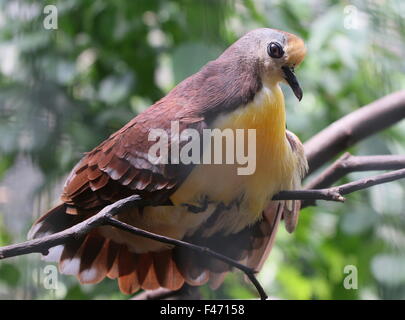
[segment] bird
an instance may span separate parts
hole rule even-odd
[[[298,100],[302,100],[303,93],[294,71],[307,54],[304,41],[294,34],[275,29],[259,28],[248,32],[232,44],[216,59],[209,62],[198,71],[178,84],[165,96],[138,115],[92,150],[86,153],[73,169],[65,182],[59,204],[35,221],[28,235],[28,239],[37,239],[69,228],[96,214],[105,207],[121,199],[134,195],[148,201],[146,205],[119,213],[116,218],[121,221],[153,233],[207,247],[256,270],[261,269],[271,250],[280,223],[283,219],[288,232],[295,231],[301,202],[295,200],[273,201],[273,196],[283,190],[298,190],[308,168],[303,146],[298,137],[287,129],[284,95],[279,83],[288,84]],[[207,283],[215,290],[223,283],[226,274],[233,270],[228,264],[198,252],[145,238],[106,225],[97,228],[78,239],[71,239],[62,245],[50,249],[44,260],[58,262],[60,273],[76,276],[80,283],[98,283],[107,277],[117,279],[119,289],[126,294],[133,294],[140,290],[153,290],[159,288],[178,290],[185,284],[199,286]],[[192,129],[201,134],[205,129],[255,130],[255,171],[250,174],[237,174],[238,163],[178,163],[169,157],[169,163],[152,162],[148,154],[153,143],[149,138],[150,131],[158,129],[169,132],[173,121],[178,123],[180,130]],[[175,138],[168,141],[169,149],[174,148]]]

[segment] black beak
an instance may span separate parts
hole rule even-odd
[[[294,73],[294,69],[292,67],[284,66],[283,65],[282,69],[284,73],[284,78],[287,82],[293,91],[298,100],[301,101],[303,94],[302,90],[300,86]]]

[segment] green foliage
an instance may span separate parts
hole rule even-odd
[[[19,283],[20,277],[21,279],[20,272],[13,264],[9,263],[2,263],[0,266],[0,282],[3,282],[8,285],[16,287]]]
[[[297,75],[304,90],[304,98],[299,105],[288,88],[282,87],[287,97],[288,127],[304,141],[338,118],[386,94],[404,87],[405,83],[403,55],[405,51],[404,4],[400,1],[321,1],[317,0],[257,1],[152,0],[118,1],[96,0],[32,1],[0,1],[0,178],[4,177],[20,156],[31,158],[45,177],[41,192],[50,188],[64,176],[80,158],[82,153],[89,150],[170,90],[173,86],[219,54],[223,49],[248,30],[259,27],[271,27],[293,32],[304,38],[308,48],[308,54]],[[319,202],[318,207],[302,210],[298,229],[291,235],[280,229],[275,248],[259,277],[271,296],[289,299],[322,299],[405,298],[404,253],[405,244],[404,183],[396,182],[353,194],[344,205]],[[115,281],[106,280],[95,286],[79,286],[75,278],[61,276],[59,289],[52,293],[33,283],[30,273],[36,259],[18,264],[12,261],[0,263],[0,295],[4,291],[2,286],[24,288],[26,297],[67,299],[124,298],[119,292]],[[405,125],[401,123],[351,149],[354,154],[384,154],[405,152]],[[250,285],[246,284],[239,272],[228,276],[223,286],[216,293],[204,286],[201,291],[206,298],[252,298],[256,296]],[[53,3],[58,9],[58,30],[45,30],[43,26],[43,6]],[[344,289],[344,268],[349,264],[358,268],[358,290]],[[0,223],[0,246],[12,241],[6,226]],[[6,291],[8,299],[17,296],[17,291]],[[352,174],[348,179],[356,179],[369,174]],[[0,184],[0,206],[2,196]]]

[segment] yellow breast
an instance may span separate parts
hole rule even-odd
[[[292,181],[295,169],[292,151],[286,139],[285,132],[286,128],[284,98],[283,93],[277,84],[270,88],[265,87],[257,93],[254,100],[246,106],[240,108],[229,114],[221,116],[214,122],[212,127],[222,129],[228,128],[233,130],[240,129],[256,129],[256,169],[252,175],[237,175],[238,164],[201,164],[195,167],[187,179],[171,198],[175,206],[183,203],[198,204],[206,195],[209,200],[217,203],[222,202],[227,205],[231,203],[236,199],[241,199],[240,210],[243,214],[243,220],[239,224],[251,224],[261,217],[262,211],[274,194],[284,189],[289,189]]]

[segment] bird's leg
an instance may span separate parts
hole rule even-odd
[[[208,196],[204,196],[204,198],[199,203],[199,205],[195,205],[191,204],[183,203],[180,205],[185,207],[192,213],[198,213],[205,212],[207,209],[209,204],[213,202],[208,200]]]

